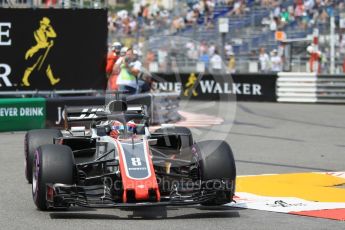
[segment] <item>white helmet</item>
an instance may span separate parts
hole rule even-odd
[[[111,48],[114,52],[115,50],[120,51],[122,47],[122,44],[119,42],[114,42],[111,47]]]
[[[128,50],[128,47],[125,47],[125,46],[121,48],[120,55],[123,56],[125,55]]]

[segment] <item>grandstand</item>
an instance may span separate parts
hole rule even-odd
[[[248,71],[250,62],[257,59],[253,55],[261,47],[265,47],[268,53],[275,49],[279,49],[281,43],[275,39],[275,35],[276,31],[283,31],[287,40],[293,39],[296,41],[301,40],[305,42],[296,42],[294,46],[292,60],[292,70],[301,71],[306,71],[306,64],[309,57],[306,51],[307,46],[311,43],[311,37],[314,29],[318,28],[320,32],[320,48],[324,55],[324,66],[323,71],[327,73],[329,62],[329,32],[330,26],[329,18],[331,14],[334,14],[336,23],[340,21],[340,14],[344,9],[344,3],[341,1],[315,1],[311,0],[303,1],[290,0],[282,1],[216,1],[205,1],[192,0],[188,1],[176,1],[174,10],[167,13],[162,17],[159,13],[167,11],[161,8],[158,15],[144,23],[135,31],[130,34],[124,34],[121,25],[119,29],[116,33],[110,32],[110,40],[118,40],[127,41],[132,38],[132,41],[147,40],[151,37],[163,35],[173,35],[191,39],[199,42],[208,41],[208,45],[215,43],[219,49],[221,45],[220,36],[218,32],[218,19],[222,17],[229,17],[229,32],[226,36],[226,41],[230,42],[236,57],[237,65],[237,70],[241,72]],[[187,58],[178,60],[180,64],[184,63],[188,72],[191,68],[195,67],[197,61]],[[336,52],[336,66],[338,72],[342,71],[342,67],[344,53]],[[208,13],[200,9],[200,2],[212,2],[212,12]],[[343,30],[337,28],[336,43],[338,48],[342,45],[341,34]],[[194,20],[190,20],[190,14],[197,8],[197,12]],[[178,28],[171,27],[177,27],[175,22],[180,22]],[[138,16],[134,11],[134,15]]]

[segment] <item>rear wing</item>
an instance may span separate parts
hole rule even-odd
[[[84,126],[88,126],[94,121],[106,119],[108,117],[116,119],[116,116],[127,116],[135,118],[141,118],[141,117],[137,115],[142,115],[142,118],[147,117],[147,111],[146,106],[142,105],[128,105],[126,112],[116,113],[109,113],[107,106],[65,106],[64,111],[65,111],[64,116],[65,120],[64,127],[66,130],[69,129],[69,125],[72,123],[78,125]]]

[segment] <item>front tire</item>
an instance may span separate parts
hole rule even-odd
[[[32,173],[32,193],[34,202],[38,209],[43,211],[48,209],[46,197],[46,183],[56,184],[54,183],[70,184],[68,185],[74,184],[74,167],[75,163],[73,153],[69,146],[51,144],[38,147],[35,152]]]
[[[32,173],[33,161],[36,149],[40,146],[42,145],[49,144],[53,144],[54,138],[58,138],[63,136],[60,130],[54,129],[39,129],[37,130],[31,130],[26,133],[25,138],[24,148],[25,160],[25,176],[29,184],[33,183],[32,182]]]
[[[218,140],[213,140],[209,141],[204,141],[194,144],[198,157],[199,163],[200,177],[201,181],[223,180],[231,183],[231,188],[227,188],[226,190],[216,190],[216,198],[209,200],[200,204],[205,205],[220,205],[225,204],[231,202],[234,195],[235,190],[236,172],[236,167],[234,157],[231,148],[227,142]],[[208,186],[213,186],[212,184],[208,183],[207,182]]]

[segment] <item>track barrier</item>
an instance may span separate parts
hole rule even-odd
[[[316,103],[345,103],[345,75],[318,75],[314,73],[278,73],[278,77],[276,86],[277,98],[277,102],[293,102]]]
[[[194,73],[178,74],[178,76],[171,74],[165,74],[157,73],[153,75],[159,77],[160,81],[154,85],[155,89],[162,91],[172,91],[180,93],[181,99],[196,100],[228,100],[235,101],[233,100],[244,101],[265,101],[276,102],[276,95],[275,90],[277,75],[275,74],[231,74],[217,75]]]
[[[105,96],[66,96],[68,97],[44,98],[0,98],[0,131],[17,131],[44,128],[47,127],[63,127],[64,121],[64,106],[85,106],[86,108],[92,106],[105,106]],[[150,119],[151,117],[150,124],[159,124],[171,122],[174,122],[180,119],[180,115],[178,114],[179,96],[177,93],[160,93],[158,94],[145,94],[129,96],[127,98],[128,104],[140,105],[146,105]]]
[[[6,99],[0,99],[0,131],[16,131],[34,129],[44,128],[46,119],[46,104],[44,98],[18,98],[20,99],[12,98]]]
[[[231,79],[218,76],[205,75],[200,78],[194,73],[187,74],[180,74],[181,81],[177,81],[175,77],[171,74],[156,74],[163,80],[155,84],[155,89],[159,90],[159,93],[152,93],[128,96],[127,100],[129,104],[142,104],[146,105],[150,119],[150,124],[159,124],[177,121],[181,118],[178,112],[179,104],[179,99],[214,101],[226,99],[241,101],[297,102],[306,103],[345,103],[345,75],[318,75],[311,73],[289,73],[267,74],[234,74]],[[34,91],[30,92],[17,90],[18,91],[0,91],[0,96],[5,98],[0,98],[0,131],[10,131],[25,130],[48,127],[63,127],[63,112],[64,106],[101,106],[105,105],[105,96],[90,96],[93,95],[99,95],[99,90],[93,90],[81,91],[71,90],[72,94],[68,95],[70,91],[62,91],[60,96],[57,91]],[[19,98],[24,95],[34,97],[32,98]],[[85,96],[75,96],[79,93]],[[16,98],[7,98],[12,96]]]

